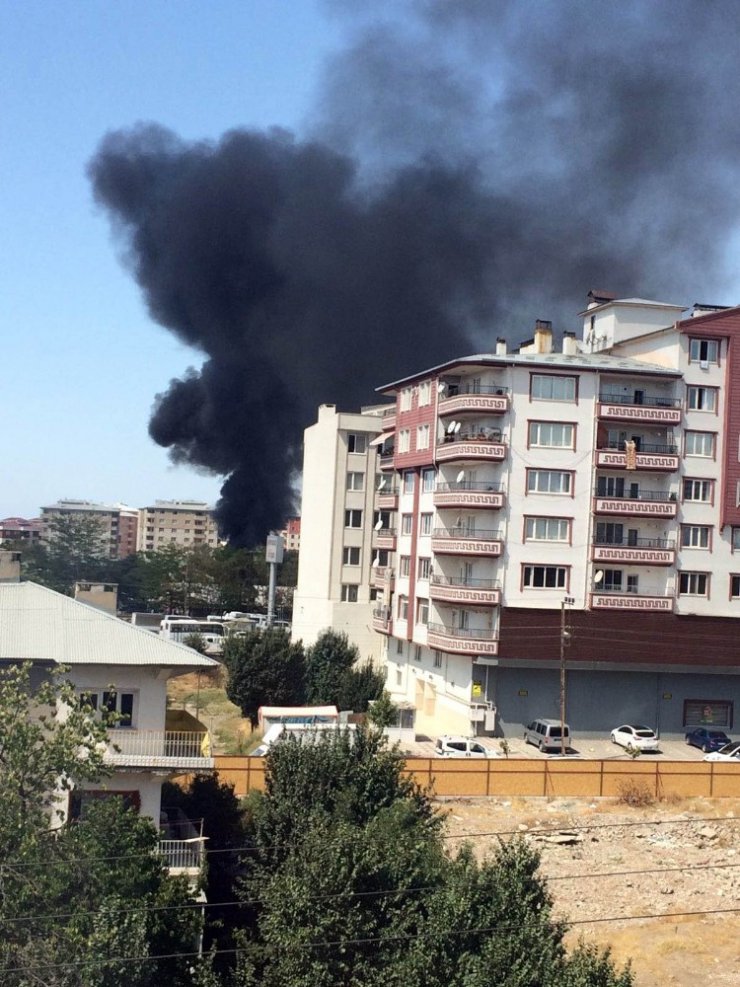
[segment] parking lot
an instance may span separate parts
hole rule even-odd
[[[624,749],[611,743],[609,738],[573,735],[569,755],[595,760],[614,759],[630,760],[629,756]],[[661,740],[659,752],[645,752],[640,754],[640,760],[647,761],[654,759],[676,761],[701,761],[705,755],[700,749],[687,745],[683,739]],[[539,760],[560,756],[554,750],[546,753],[540,752],[535,746],[525,743],[521,737],[507,738],[509,757]],[[403,744],[403,748],[410,756],[427,757],[435,756],[434,740]],[[488,749],[501,754],[500,739],[478,736],[477,740]]]

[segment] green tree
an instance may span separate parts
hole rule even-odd
[[[347,634],[326,628],[318,637],[315,643],[306,650],[306,694],[307,702],[313,704],[339,704],[342,687],[345,677],[359,660],[359,652],[356,646],[350,643]]]
[[[243,636],[232,636],[225,639],[223,660],[228,672],[227,691],[228,698],[240,708],[244,716],[249,718],[253,728],[258,725],[258,708],[263,705],[302,705],[305,701],[305,658],[301,642],[291,643],[289,634],[285,630],[269,628],[263,631],[252,631]]]
[[[382,732],[383,730],[396,724],[398,716],[398,708],[392,701],[390,695],[387,691],[382,690],[380,696],[372,704],[368,710],[368,719],[375,728]]]
[[[358,713],[366,712],[371,701],[378,702],[382,696],[386,679],[385,674],[368,661],[363,665],[346,670],[340,681],[337,699],[338,708],[344,710],[351,710]]]

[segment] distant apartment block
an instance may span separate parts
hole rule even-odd
[[[43,522],[41,518],[28,519],[17,517],[0,518],[0,543],[8,541],[29,544],[40,540],[43,533]]]
[[[284,543],[284,547],[286,551],[294,552],[299,551],[300,547],[301,521],[301,517],[291,517],[287,519],[285,528],[278,533],[283,537]]]
[[[137,547],[138,551],[156,551],[167,545],[176,545],[189,548],[201,545],[216,547],[219,542],[217,524],[212,510],[206,502],[183,500],[156,500],[153,505],[142,508],[139,512],[138,537]]]
[[[100,529],[100,555],[112,558],[124,558],[136,552],[138,521],[139,510],[121,504],[107,505],[84,500],[64,499],[52,505],[42,507],[40,522],[44,539],[53,538],[53,527],[51,523],[54,518],[75,516],[93,518],[97,521]]]

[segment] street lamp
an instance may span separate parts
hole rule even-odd
[[[561,756],[565,756],[566,750],[565,725],[566,695],[566,674],[565,649],[571,638],[570,632],[566,627],[565,607],[574,605],[575,597],[565,596],[561,602],[560,652],[560,706]]]

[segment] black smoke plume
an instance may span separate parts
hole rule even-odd
[[[108,134],[89,167],[96,200],[107,208],[154,319],[205,355],[205,363],[157,397],[149,433],[176,458],[226,477],[218,509],[224,532],[237,544],[254,545],[293,509],[291,481],[300,465],[301,433],[323,401],[349,410],[372,400],[374,386],[454,356],[490,348],[496,335],[523,338],[537,317],[554,319],[558,328],[577,328],[573,315],[590,287],[681,302],[717,300],[706,293],[730,290],[727,250],[736,228],[740,190],[740,75],[735,68],[740,6],[723,2],[622,3],[461,0],[422,0],[374,7],[376,22],[351,21],[352,43],[327,66],[322,97],[302,139],[283,131],[233,130],[217,142],[187,143],[155,124]],[[334,3],[341,15],[363,17],[364,4]]]

